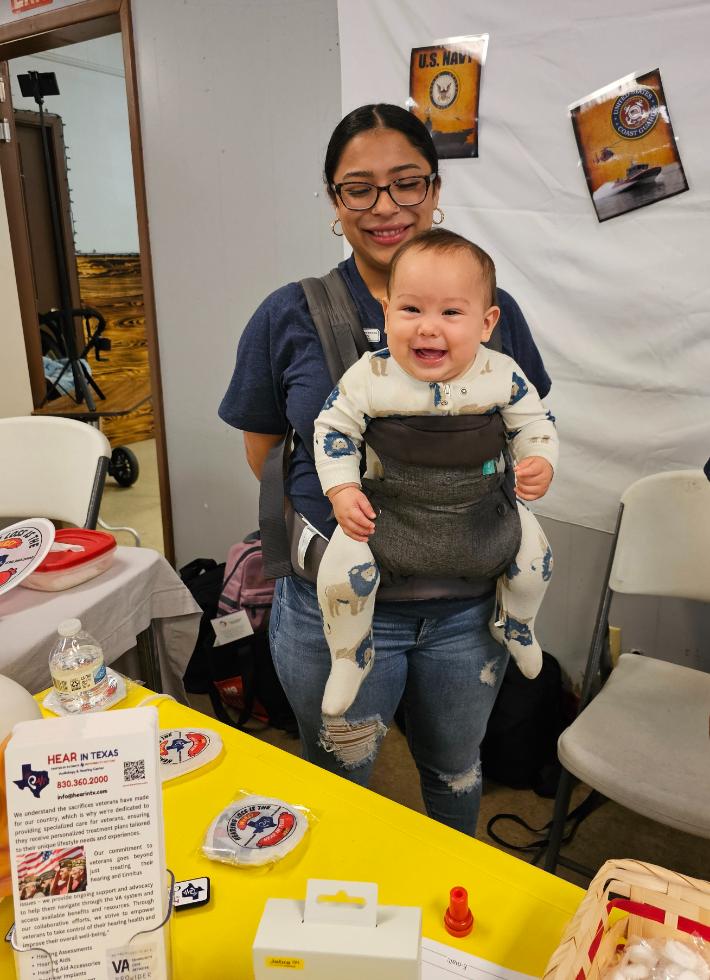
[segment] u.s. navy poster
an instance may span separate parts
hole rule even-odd
[[[600,222],[686,191],[688,185],[679,155],[658,68],[641,75],[629,75],[612,83],[569,107],[575,134],[590,194]]]
[[[489,34],[442,39],[429,46],[412,49],[410,63],[410,87],[409,108],[429,129],[440,158],[478,157],[478,122],[479,100],[482,66],[485,61]]]

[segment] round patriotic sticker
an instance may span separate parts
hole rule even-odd
[[[237,805],[233,804],[218,815],[208,830],[203,847],[204,852],[209,858],[235,864],[256,866],[278,861],[296,848],[303,838],[308,828],[307,818],[300,810],[280,800],[256,796],[245,796]]]
[[[638,139],[644,136],[654,128],[659,116],[659,103],[657,95],[652,89],[642,88],[627,93],[616,99],[611,111],[612,124],[617,132],[625,139]]]
[[[11,589],[36,569],[48,553],[54,540],[55,532],[54,524],[44,518],[31,518],[16,523],[0,530],[0,595]]]
[[[161,780],[166,781],[203,766],[215,759],[222,752],[222,740],[216,732],[209,730],[187,729],[161,730],[159,737],[159,757],[161,765]]]

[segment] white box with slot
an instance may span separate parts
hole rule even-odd
[[[314,879],[308,881],[306,900],[268,899],[253,944],[254,980],[275,980],[296,971],[300,980],[390,980],[421,980],[421,909],[417,907],[377,906],[377,884],[358,882]]]

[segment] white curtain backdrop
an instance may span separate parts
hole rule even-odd
[[[497,264],[499,283],[517,299],[530,324],[554,383],[547,403],[557,417],[563,453],[553,487],[536,509],[548,517],[604,530],[613,528],[620,493],[635,478],[662,470],[702,466],[710,454],[710,89],[705,50],[710,33],[710,4],[660,0],[607,0],[474,2],[462,0],[338,0],[344,113],[364,103],[386,101],[404,105],[408,95],[410,49],[445,37],[490,32],[490,39],[482,83],[478,159],[442,161],[442,203],[447,226],[469,237],[490,252]],[[584,179],[566,106],[620,77],[659,67],[690,191],[599,224]]]

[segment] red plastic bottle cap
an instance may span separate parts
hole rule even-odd
[[[456,886],[450,890],[450,901],[444,917],[444,926],[449,934],[458,938],[462,938],[466,936],[472,931],[474,920],[468,904],[468,895],[466,889],[461,886]]]

